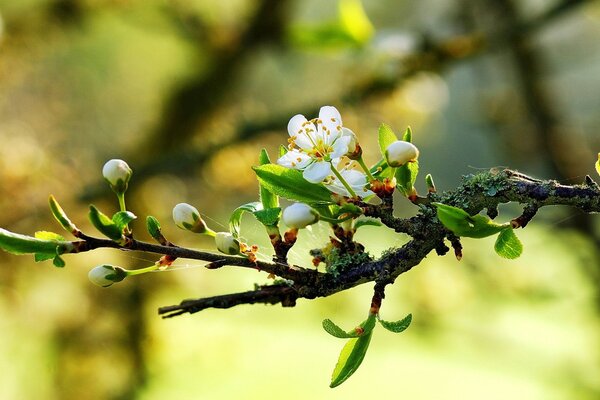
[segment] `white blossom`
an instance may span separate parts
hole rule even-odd
[[[387,147],[385,153],[385,157],[388,164],[392,167],[398,167],[403,165],[408,162],[416,160],[419,156],[419,152],[416,146],[409,142],[403,141],[395,141]]]
[[[295,203],[285,209],[282,214],[282,220],[288,227],[300,229],[312,224],[318,221],[319,215],[312,208],[307,205],[303,203]]]

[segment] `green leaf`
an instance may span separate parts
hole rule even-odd
[[[132,221],[138,218],[133,213],[129,211],[119,211],[113,215],[112,220],[119,230],[122,232],[125,227]]]
[[[385,158],[385,153],[388,146],[394,142],[398,140],[391,127],[386,124],[382,123],[379,128],[378,135],[378,141],[380,149],[381,155]]]
[[[386,329],[391,332],[398,333],[402,332],[407,329],[410,325],[412,321],[412,314],[408,314],[406,317],[400,320],[393,322],[386,321],[379,319],[380,324]]]
[[[437,216],[441,223],[455,234],[459,236],[477,238],[483,238],[498,233],[507,227],[507,224],[498,224],[492,221],[489,217],[480,215],[471,216],[466,212],[460,208],[438,203],[433,203],[437,208]]]
[[[410,127],[409,128],[408,126],[403,135],[403,139],[401,140],[408,142],[412,142],[412,131]]]
[[[264,166],[253,167],[260,183],[263,186],[274,194],[289,199],[307,203],[320,202],[331,202],[331,194],[327,188],[320,184],[310,183],[304,179],[300,171],[273,164],[263,165]]]
[[[371,218],[363,218],[365,219],[360,219],[355,221],[354,224],[354,229],[356,230],[361,227],[366,226],[382,226],[382,223],[378,220]]]
[[[44,240],[65,241],[64,237],[56,233],[47,231],[39,231],[35,232],[35,238]]]
[[[98,210],[94,205],[90,205],[90,210],[88,216],[91,222],[96,228],[100,232],[106,236],[113,240],[120,240],[122,237],[122,230],[107,216]]]
[[[62,208],[53,195],[49,195],[49,205],[52,213],[56,220],[60,223],[63,228],[69,232],[73,232],[78,230],[76,226],[70,220]]]
[[[285,146],[281,145],[279,147],[279,157],[281,157],[287,153],[288,151],[288,150]]]
[[[268,209],[275,208],[279,207],[279,201],[278,197],[261,184],[259,182],[259,197],[264,209]],[[267,165],[271,163],[270,159],[266,150],[263,148],[259,155],[259,165]]]
[[[231,234],[236,238],[238,238],[240,234],[240,229],[241,219],[244,212],[254,213],[257,211],[262,210],[262,204],[259,202],[253,202],[242,205],[235,209],[231,215],[229,222],[229,229]]]
[[[349,332],[344,331],[344,330],[329,319],[325,319],[322,323],[324,330],[331,335],[337,338],[356,338],[360,336],[360,332],[355,329]]]
[[[515,259],[519,257],[522,253],[523,249],[523,245],[513,231],[512,227],[507,227],[500,232],[495,243],[494,248],[498,255],[504,258],[511,259]]]
[[[66,263],[65,262],[60,256],[56,255],[53,259],[53,265],[58,268],[62,268],[65,267]]]
[[[396,169],[395,175],[397,183],[397,188],[403,195],[408,197],[414,193],[414,184],[417,178],[419,169],[419,165],[417,160],[411,161],[413,162],[408,162],[401,166]]]
[[[151,216],[147,216],[146,221],[146,226],[147,230],[151,236],[151,237],[160,242],[163,240],[163,236],[161,232],[161,227],[159,222],[155,217]]]
[[[595,164],[595,168],[598,174],[600,175],[600,153],[598,153],[598,159]]]
[[[281,207],[275,207],[277,208],[272,208],[260,210],[256,211],[253,213],[257,220],[266,226],[274,226],[278,224],[280,218],[281,212]]]
[[[365,11],[361,1],[359,0],[339,0],[339,8],[340,22],[348,34],[359,44],[363,44],[370,40],[374,33],[374,28]]]
[[[35,253],[34,256],[34,261],[36,262],[40,262],[48,260],[53,259],[56,257],[57,257],[56,252],[52,253]]]
[[[372,331],[369,332],[358,338],[353,338],[348,341],[341,351],[338,361],[333,372],[330,387],[333,388],[340,385],[352,375],[358,368],[362,362],[368,349],[372,335]]]
[[[73,248],[72,242],[53,240],[39,239],[32,237],[11,232],[4,229],[0,228],[0,248],[12,254],[18,255],[31,253],[50,254],[56,255],[57,254],[66,252]]]

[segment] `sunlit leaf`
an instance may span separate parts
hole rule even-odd
[[[360,219],[355,221],[354,225],[354,229],[357,229],[364,226],[382,226],[382,224],[379,220],[371,218],[363,218],[365,219]]]
[[[231,215],[229,222],[229,229],[232,235],[236,238],[238,238],[240,234],[240,226],[242,217],[245,212],[253,213],[259,210],[262,210],[262,204],[259,202],[251,202],[240,206],[235,209]]]
[[[107,216],[101,212],[94,206],[90,204],[90,210],[88,216],[91,222],[97,230],[109,238],[113,240],[120,240],[122,237],[122,230]]]
[[[600,175],[600,153],[598,153],[598,159],[595,164],[595,167],[598,174]]]
[[[523,250],[523,246],[511,227],[507,227],[501,231],[496,240],[494,248],[497,254],[503,258],[512,259],[516,259],[521,255]]]
[[[281,207],[276,207],[274,208],[265,209],[256,211],[253,213],[257,220],[266,226],[272,226],[276,225],[279,221],[281,214]]]
[[[53,195],[49,195],[49,205],[52,213],[56,220],[60,223],[63,228],[69,232],[77,231],[77,227],[70,220],[62,208]]]
[[[351,37],[358,43],[365,43],[374,35],[374,29],[372,24],[368,17],[360,0],[339,0],[339,9],[340,21],[342,25]]]
[[[356,371],[363,361],[372,337],[372,330],[362,336],[350,339],[343,348],[341,352],[337,363],[332,374],[332,377],[330,387],[333,388],[340,385],[352,375]]]
[[[137,217],[136,215],[129,211],[119,211],[113,215],[112,220],[113,222],[121,232],[122,232],[125,227],[132,221],[136,219]]]
[[[387,321],[379,319],[380,324],[386,329],[391,332],[398,333],[402,332],[407,329],[410,325],[412,321],[412,314],[408,314],[405,318],[394,322]]]
[[[386,124],[382,123],[379,128],[378,133],[378,141],[380,149],[381,155],[385,158],[385,154],[388,146],[394,142],[398,140],[391,127]]]
[[[0,227],[0,248],[10,253],[19,255],[31,253],[50,254],[56,255],[63,252],[72,247],[71,242],[66,241],[39,239],[24,235],[11,232]]]
[[[459,208],[439,203],[433,203],[437,208],[437,216],[441,223],[455,234],[459,236],[477,238],[483,238],[498,233],[506,228],[507,224],[498,224],[492,221],[489,217],[480,215],[471,216],[465,211]]]
[[[279,201],[278,197],[261,184],[259,183],[259,197],[264,209],[279,208]],[[270,159],[266,150],[262,149],[259,155],[259,165],[267,165],[271,163]]]
[[[410,127],[409,128],[408,126],[403,135],[403,139],[401,140],[408,142],[412,142],[412,131]]]
[[[348,332],[344,331],[344,330],[329,319],[325,319],[322,323],[324,330],[331,335],[337,338],[355,338],[359,337],[361,332],[356,330],[356,329],[352,331]]]
[[[264,165],[253,168],[261,184],[270,191],[279,196],[289,199],[308,203],[319,202],[331,202],[331,194],[327,188],[320,184],[310,183],[304,179],[300,171],[273,164]]]

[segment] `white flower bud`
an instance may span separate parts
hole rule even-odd
[[[132,170],[125,161],[118,159],[111,159],[103,165],[102,173],[104,177],[108,182],[113,190],[118,193],[123,193],[127,190],[127,186],[130,179],[132,175]]]
[[[385,154],[386,162],[392,167],[400,167],[408,162],[416,160],[419,156],[419,152],[416,146],[409,142],[403,141],[395,141],[387,147]]]
[[[209,230],[206,224],[202,219],[198,210],[194,207],[186,203],[178,203],[173,209],[172,213],[173,219],[175,223],[179,228],[197,233],[207,233]]]
[[[362,150],[359,144],[358,139],[356,135],[353,131],[349,129],[344,127],[342,128],[343,132],[343,137],[351,137],[348,146],[348,150],[346,154],[347,157],[353,160],[359,159],[362,155]]]
[[[291,228],[295,228],[300,229],[317,222],[319,220],[319,216],[317,212],[307,205],[303,203],[295,203],[284,210],[282,215],[282,219],[285,224]]]
[[[240,244],[238,240],[234,238],[232,234],[228,232],[217,232],[215,236],[215,242],[217,249],[221,252],[225,254],[234,255],[240,254]]]
[[[91,282],[99,286],[104,287],[109,287],[114,283],[122,281],[127,275],[126,271],[122,268],[113,266],[108,264],[105,264],[94,267],[88,274],[88,277]]]

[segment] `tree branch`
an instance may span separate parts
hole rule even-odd
[[[476,214],[485,209],[496,209],[498,204],[512,202],[524,204],[525,210],[520,221],[529,220],[536,214],[532,211],[544,206],[559,205],[570,206],[587,213],[600,213],[600,189],[588,178],[583,185],[566,186],[551,180],[541,181],[511,170],[491,170],[491,171],[465,177],[464,181],[457,189],[441,194],[430,193],[426,202],[421,202],[420,214],[408,219],[395,218],[385,211],[379,215],[376,211],[378,206],[366,205],[372,215],[380,218],[384,224],[394,229],[404,232],[404,227],[410,225],[410,229],[405,230],[414,238],[403,246],[386,253],[376,260],[358,265],[350,263],[338,269],[336,274],[328,273],[319,273],[314,270],[304,269],[295,270],[294,274],[302,279],[294,281],[291,286],[284,290],[278,286],[263,287],[257,291],[193,300],[187,300],[178,305],[160,308],[159,312],[169,317],[188,312],[196,312],[209,307],[227,308],[241,304],[267,303],[274,304],[281,302],[286,306],[294,306],[286,299],[325,297],[374,280],[379,288],[378,293],[383,294],[383,287],[394,282],[396,278],[419,264],[432,250],[445,249],[442,254],[448,249],[443,242],[448,236],[457,256],[462,255],[459,241],[437,219],[435,209],[430,203],[435,201],[463,208],[472,215]]]

